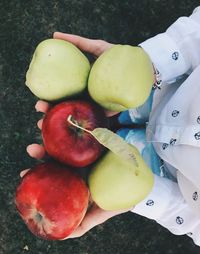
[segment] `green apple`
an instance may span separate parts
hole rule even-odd
[[[91,70],[89,77],[88,84],[88,88],[90,96],[98,103],[103,107],[107,109],[112,111],[116,111],[120,112],[128,109],[137,107],[143,104],[147,99],[149,95],[153,85],[154,81],[154,71],[153,66],[149,57],[142,48],[125,45],[116,45],[104,52],[95,62]]]
[[[58,100],[63,98],[72,96],[81,93],[85,89],[87,85],[87,81],[90,69],[90,64],[88,60],[79,49],[72,44],[63,40],[53,39],[48,39],[41,42],[37,47],[34,53],[33,57],[26,75],[26,84],[35,95],[40,98],[45,100],[50,101]]]
[[[91,194],[92,198],[96,203],[100,207],[105,210],[113,210],[128,209],[132,207],[142,201],[150,192],[153,186],[154,180],[153,174],[146,164],[145,162],[136,148],[130,145],[138,164],[137,166],[129,161],[123,159],[119,156],[110,151],[96,163],[90,174],[88,179],[89,187]]]

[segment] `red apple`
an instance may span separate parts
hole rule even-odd
[[[47,152],[50,156],[62,163],[70,165],[76,167],[84,167],[94,162],[100,155],[104,147],[90,134],[86,132],[75,127],[69,123],[67,119],[71,115],[74,122],[85,129],[92,130],[98,127],[107,127],[107,120],[104,111],[100,107],[93,103],[79,100],[71,100],[58,104],[49,111],[46,115],[43,122],[42,129],[42,133],[44,145]]]
[[[70,235],[78,226],[82,220],[86,212],[88,206],[89,192],[87,186],[80,176],[79,176],[68,167],[53,163],[48,162],[48,163],[39,164],[32,169],[23,177],[21,182],[16,191],[15,203],[20,215],[25,222],[32,233],[44,239],[53,240],[63,239]]]

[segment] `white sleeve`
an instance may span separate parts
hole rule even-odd
[[[193,13],[190,17],[181,17],[168,28],[165,33],[158,34],[156,37],[151,38],[140,44],[141,47],[147,52],[155,66],[161,74],[162,81],[166,82],[173,82],[177,77],[190,72],[197,67],[200,63],[200,7],[197,7]]]
[[[155,175],[155,183],[152,192],[140,203],[134,207],[131,211],[138,214],[154,220],[166,228],[174,234],[178,235],[182,235],[186,234],[192,238],[195,243],[200,246],[200,216],[198,216],[193,212],[184,199],[179,189],[178,184],[165,178],[161,177]]]

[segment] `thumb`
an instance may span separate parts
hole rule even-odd
[[[104,51],[113,46],[114,45],[103,40],[90,39],[86,38],[76,35],[64,33],[59,32],[55,32],[53,35],[53,38],[56,39],[61,39],[70,42],[76,46],[81,50],[92,54],[97,57],[103,53]]]

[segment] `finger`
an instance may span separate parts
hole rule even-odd
[[[36,159],[42,159],[45,155],[45,150],[43,146],[38,144],[32,144],[28,146],[27,147],[27,152],[29,155],[30,156]]]
[[[63,239],[64,240],[74,238],[80,237],[84,235],[89,229],[88,230],[84,229],[80,226],[76,229],[75,230],[75,231],[70,234],[67,238]]]
[[[105,110],[105,113],[107,117],[111,117],[118,114],[120,112],[117,112]]]
[[[40,100],[36,103],[35,108],[37,112],[47,113],[48,109],[49,111],[50,105],[50,104],[44,101]]]
[[[42,129],[43,119],[40,119],[37,123],[38,128],[41,130]]]
[[[87,210],[87,212],[84,217],[80,225],[67,237],[62,240],[64,240],[72,238],[75,238],[80,237],[90,230],[92,228],[99,224],[99,214],[98,210],[100,209],[101,210],[94,202],[91,207]]]
[[[23,178],[23,177],[30,169],[31,168],[27,169],[26,169],[20,172],[20,177]]]
[[[98,56],[104,52],[107,49],[113,46],[113,44],[107,42],[102,40],[98,40],[85,38],[77,35],[63,33],[59,32],[55,32],[53,35],[53,38],[56,39],[60,39],[68,41],[72,43],[80,49],[87,52],[92,54],[96,56]]]

